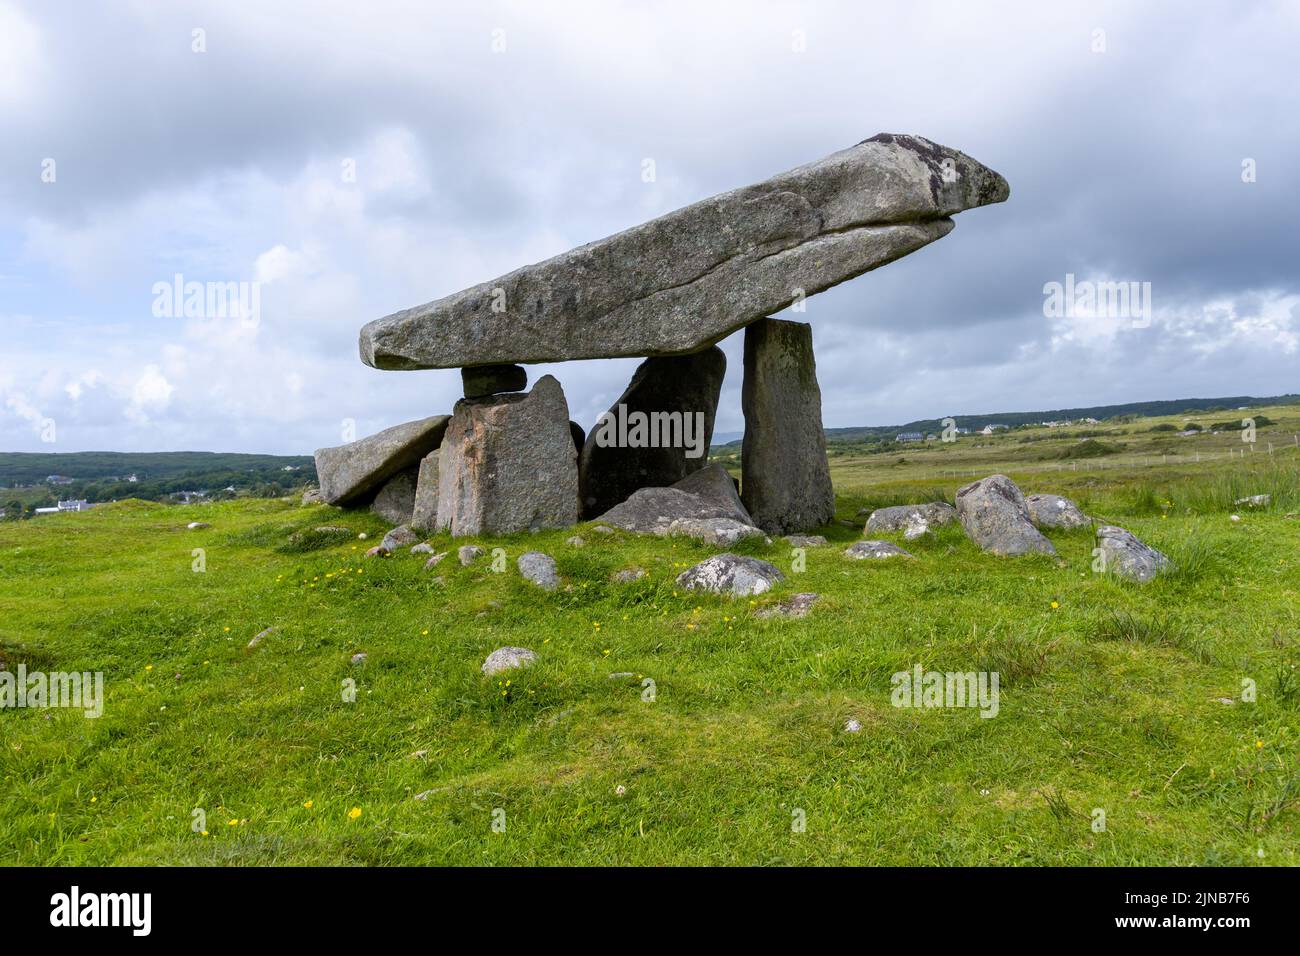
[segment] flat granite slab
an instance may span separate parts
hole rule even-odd
[[[707,347],[741,327],[786,308],[801,295],[812,295],[912,252],[952,231],[955,212],[1008,199],[1009,187],[1001,176],[960,152],[911,135],[879,134],[850,148],[744,188],[720,194],[635,227],[454,294],[368,323],[360,332],[360,354],[365,364],[382,369],[416,369],[691,353]]]

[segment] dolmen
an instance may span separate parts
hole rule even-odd
[[[673,524],[727,541],[752,529],[781,536],[829,524],[834,511],[810,325],[770,317],[818,292],[893,261],[949,234],[955,213],[1008,199],[1009,187],[1003,177],[958,151],[912,135],[881,134],[756,184],[712,197],[625,231],[430,302],[372,321],[360,330],[360,357],[369,367],[390,370],[460,368],[464,393],[450,414],[414,421],[316,455],[321,498],[332,505],[369,506],[393,523],[460,536],[555,528],[612,514],[611,524],[662,533]],[[571,420],[560,381],[547,374],[527,389],[527,364],[616,357],[643,358],[623,394],[587,433]],[[738,495],[720,493],[717,470],[693,487],[689,479],[706,466],[726,362],[717,342],[744,328],[742,475]],[[618,511],[645,489],[671,489],[678,494],[647,498]]]

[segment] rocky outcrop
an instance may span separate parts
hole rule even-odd
[[[611,509],[641,488],[670,486],[707,463],[717,404],[726,367],[725,355],[716,346],[691,355],[649,358],[637,368],[627,388],[593,428],[582,449],[579,471],[584,516],[589,518]]]
[[[372,499],[385,483],[397,473],[418,465],[422,458],[439,447],[449,421],[449,416],[435,416],[392,427],[369,437],[345,445],[317,450],[315,456],[321,496],[327,503],[336,505],[363,504]]]
[[[956,494],[956,508],[959,519],[969,538],[983,550],[1001,556],[1016,556],[1035,552],[1055,555],[1055,548],[1033,525],[1024,496],[1018,487],[1006,476],[994,475],[962,487]]]
[[[1096,534],[1101,570],[1134,581],[1145,583],[1172,566],[1168,557],[1161,552],[1147,545],[1126,529],[1108,525],[1098,528]]]
[[[745,333],[742,405],[746,424],[742,449],[742,500],[758,526],[773,535],[807,531],[830,522],[834,516],[834,501],[821,418],[821,400],[815,372],[810,325],[768,318],[749,325]]]
[[[1088,526],[1093,522],[1071,499],[1051,494],[1031,494],[1026,497],[1026,503],[1031,520],[1037,528],[1071,529]]]
[[[569,426],[568,406],[558,381],[549,375],[541,377],[529,393],[457,402],[440,451],[437,530],[447,530],[453,535],[508,534],[520,531],[565,527],[578,521],[577,454]]]
[[[722,466],[714,463],[696,471],[669,488],[643,488],[600,517],[601,522],[631,532],[667,535],[673,522],[684,519],[728,519],[752,528],[753,522],[740,500],[731,477]]]
[[[801,295],[813,294],[907,254],[947,234],[954,227],[950,216],[965,209],[1005,200],[1010,192],[1003,178],[962,153],[915,136],[880,134],[849,148],[751,186],[715,196],[603,240],[597,241],[446,297],[367,324],[360,335],[360,357],[370,366],[388,369],[442,368],[610,357],[676,355],[698,351],[751,322],[779,311]]]

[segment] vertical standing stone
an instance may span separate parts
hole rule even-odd
[[[624,501],[641,488],[670,486],[706,464],[726,362],[725,354],[715,346],[689,355],[648,358],[638,367],[624,392],[588,435],[580,457],[580,486],[584,517],[595,518]]]
[[[432,531],[436,526],[439,485],[438,475],[439,451],[434,451],[422,459],[418,468],[416,488],[412,514],[409,524],[412,529],[421,532]]]
[[[745,427],[742,454],[742,501],[758,526],[773,535],[807,531],[830,522],[834,514],[834,496],[827,459],[810,324],[765,318],[748,326],[745,331],[742,399]]]
[[[549,374],[537,381],[530,393],[496,395],[485,399],[457,401],[439,452],[437,530],[449,530],[452,535],[507,534],[521,531],[565,527],[578,521],[577,451],[570,427],[568,407],[560,383]]]

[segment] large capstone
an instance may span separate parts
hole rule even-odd
[[[649,358],[638,367],[625,391],[593,428],[580,453],[579,478],[584,516],[589,518],[604,513],[641,488],[670,486],[706,464],[717,405],[726,367],[725,354],[715,346],[687,356]]]
[[[441,447],[438,469],[439,490],[436,528],[456,536],[509,533],[570,526],[578,521],[577,453],[570,428],[567,402],[558,381],[548,374],[537,381],[531,392],[457,401]]]
[[[443,415],[398,425],[366,438],[341,446],[318,449],[314,454],[320,485],[320,492],[325,501],[334,505],[362,504],[373,499],[378,491],[396,474],[417,465],[423,457],[439,447],[450,417]]]
[[[770,318],[750,325],[745,332],[742,407],[746,423],[742,451],[742,500],[757,525],[773,535],[807,531],[830,522],[834,515],[834,496],[827,459],[810,325]]]
[[[445,297],[368,323],[362,330],[359,345],[363,362],[384,369],[442,368],[612,357],[676,355],[696,352],[749,323],[779,311],[794,302],[901,257],[949,233],[955,212],[1005,200],[1010,193],[1004,178],[962,153],[915,136],[880,134],[849,148],[745,188],[717,195],[631,229]]]
[[[1033,525],[1024,495],[1015,483],[1004,475],[993,475],[964,486],[956,493],[956,509],[961,523],[969,538],[983,550],[1002,556],[1015,556],[1035,552],[1055,555],[1055,547]]]

